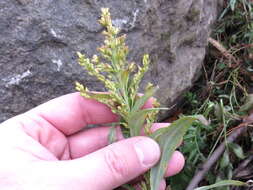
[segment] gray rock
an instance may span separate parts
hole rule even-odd
[[[76,51],[80,51],[92,56],[103,39],[101,33],[102,29],[98,22],[101,7],[109,7],[112,14],[113,23],[128,35],[127,43],[131,50],[130,59],[140,62],[143,53],[149,53],[154,63],[149,73],[145,76],[145,80],[156,84],[160,87],[157,96],[162,104],[168,106],[172,105],[183,92],[190,87],[198,75],[205,53],[210,27],[217,15],[218,0],[98,0],[63,0],[59,1],[53,0],[11,0],[7,1],[0,1],[0,121],[25,111],[52,98],[74,91],[74,81],[81,81],[93,90],[103,90],[103,86],[94,79],[86,74],[77,63]]]

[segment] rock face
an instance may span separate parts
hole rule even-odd
[[[98,0],[63,0],[59,1],[51,0],[9,0],[0,2],[0,121],[27,110],[45,101],[63,94],[74,92],[74,81],[81,81],[93,90],[103,90],[102,86],[93,78],[87,75],[77,63],[76,51],[80,51],[90,55],[96,53],[96,49],[101,43],[103,39],[101,33],[102,29],[98,22],[101,7],[109,7],[112,14],[113,23],[128,35],[127,44],[131,51],[129,58],[139,63],[143,53],[150,53],[154,64],[144,79],[160,86],[157,96],[163,105],[170,106],[184,91],[190,87],[198,74],[204,57],[207,43],[207,38],[210,32],[210,26],[215,19],[217,14],[218,0]]]

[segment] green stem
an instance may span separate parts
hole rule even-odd
[[[115,77],[116,81],[119,83],[120,87],[119,89],[121,94],[119,94],[123,97],[123,101],[126,106],[127,106],[128,112],[130,112],[130,107],[128,99],[128,95],[125,85],[124,81],[122,81],[120,75],[122,71],[123,70],[124,72],[124,69],[119,69],[115,66],[119,65],[118,63],[117,65],[117,60],[115,56],[116,54],[117,56],[117,47],[116,47],[112,49],[112,61],[111,59],[113,67],[113,68],[115,72],[116,74],[117,72],[117,77]],[[112,39],[115,40],[115,39],[116,38]]]

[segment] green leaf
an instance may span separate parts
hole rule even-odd
[[[93,99],[99,100],[104,99],[111,100],[111,95],[108,93],[98,92],[94,92],[86,91],[87,94]]]
[[[229,10],[229,6],[227,6],[223,11],[220,16],[218,20],[220,21],[226,14]]]
[[[121,80],[122,84],[124,84],[127,88],[129,78],[129,74],[130,74],[128,70],[125,70],[121,72],[120,75]]]
[[[167,127],[161,128],[152,133],[150,137],[156,140],[158,140],[161,135],[168,131],[169,124]]]
[[[238,144],[234,143],[229,143],[229,148],[233,149],[232,150],[238,158],[243,159],[245,158],[245,156],[243,152],[243,149]]]
[[[249,94],[247,97],[245,102],[241,107],[239,111],[241,112],[245,111],[249,111],[252,107],[253,109],[253,94]]]
[[[128,190],[135,190],[135,188],[127,184],[123,185],[122,187]]]
[[[109,131],[108,139],[109,143],[110,144],[114,143],[117,139],[117,134],[116,127],[114,126],[112,126]]]
[[[230,161],[228,151],[225,151],[221,159],[220,164],[220,168],[223,169],[225,168],[229,165]]]
[[[141,131],[141,129],[143,126],[146,118],[149,113],[155,111],[163,109],[164,108],[151,108],[149,109],[144,109],[136,112],[132,112],[129,116],[128,122],[127,122],[130,129],[130,132],[131,136],[139,136]]]
[[[216,103],[214,107],[214,113],[217,119],[221,121],[223,116],[223,108],[221,104],[217,103]]]
[[[129,118],[131,119],[128,121],[128,125],[130,129],[130,136],[139,136],[141,131],[141,129],[143,126],[148,113],[149,112],[145,112],[143,111],[141,112],[135,112],[137,113],[133,116]]]
[[[198,114],[200,115],[197,115],[193,116],[198,119],[202,124],[206,126],[210,125],[210,121],[208,121],[204,115]]]
[[[238,0],[230,0],[230,2],[229,2],[231,10],[234,11],[235,9],[236,1]]]
[[[206,186],[198,187],[200,188],[196,188],[193,190],[207,190],[212,189],[217,187],[226,186],[231,186],[229,185],[236,186],[247,186],[247,184],[243,182],[234,180],[223,180],[221,181],[220,181],[214,184]]]
[[[153,139],[154,137],[158,142],[161,148],[162,153],[161,158],[158,164],[152,168],[151,169],[150,176],[150,180],[151,190],[158,190],[159,188],[160,183],[164,176],[166,170],[167,164],[171,157],[173,153],[179,144],[187,130],[192,124],[197,119],[193,117],[182,117],[174,122],[168,127],[160,130],[153,135]]]
[[[144,95],[143,95],[139,97],[138,98],[133,107],[131,111],[134,112],[135,112],[141,109],[142,106],[146,103],[149,98],[153,96],[155,92],[158,88],[158,87],[151,86],[145,91]]]

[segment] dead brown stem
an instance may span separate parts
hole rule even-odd
[[[212,44],[216,49],[220,51],[223,56],[229,60],[233,61],[236,64],[231,66],[233,67],[237,67],[236,66],[240,65],[240,61],[239,61],[224,47],[221,43],[214,39],[209,37],[208,40],[208,42]]]

